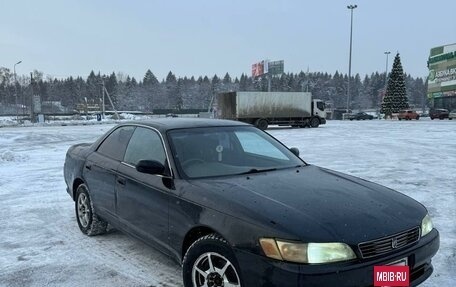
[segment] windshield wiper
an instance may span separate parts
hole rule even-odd
[[[251,174],[264,172],[277,170],[277,168],[260,169],[253,168],[245,172],[240,173],[241,175],[244,174]]]

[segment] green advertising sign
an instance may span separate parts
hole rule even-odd
[[[268,63],[268,72],[272,75],[278,75],[284,73],[284,61],[282,60],[278,61],[272,61]]]

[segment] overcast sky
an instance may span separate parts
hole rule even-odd
[[[285,60],[285,72],[295,72],[306,70],[333,73],[337,70],[348,74],[350,22],[350,10],[345,7],[349,4],[357,4],[358,8],[354,10],[352,67],[352,74],[358,73],[363,76],[377,71],[384,72],[386,61],[385,51],[391,51],[389,66],[390,70],[393,54],[400,52],[404,71],[414,76],[427,76],[426,63],[430,48],[456,42],[455,0],[414,1],[410,0],[356,1],[325,0],[309,1],[226,0],[188,1],[135,1],[119,0],[43,1],[0,0],[0,65],[12,69],[16,61],[23,60],[17,67],[18,74],[27,74],[35,69],[55,77],[80,76],[86,77],[91,70],[102,73],[121,72],[142,79],[146,70],[150,69],[161,80],[170,70],[179,76],[217,75],[222,76],[227,72],[233,77],[251,73],[251,64],[264,59]]]

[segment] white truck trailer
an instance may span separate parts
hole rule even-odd
[[[268,125],[273,125],[299,127],[304,127],[308,126],[314,128],[326,123],[325,103],[317,99],[312,99],[311,93],[307,92],[230,92],[218,94],[216,106],[217,106],[217,118],[238,120],[252,124],[263,130],[267,129]]]

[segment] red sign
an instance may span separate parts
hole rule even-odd
[[[252,65],[252,77],[256,77],[260,76],[264,74],[264,67],[263,62],[261,62]]]
[[[396,287],[409,286],[409,274],[410,276],[409,266],[374,266],[374,286],[381,286],[385,287],[386,286]]]

